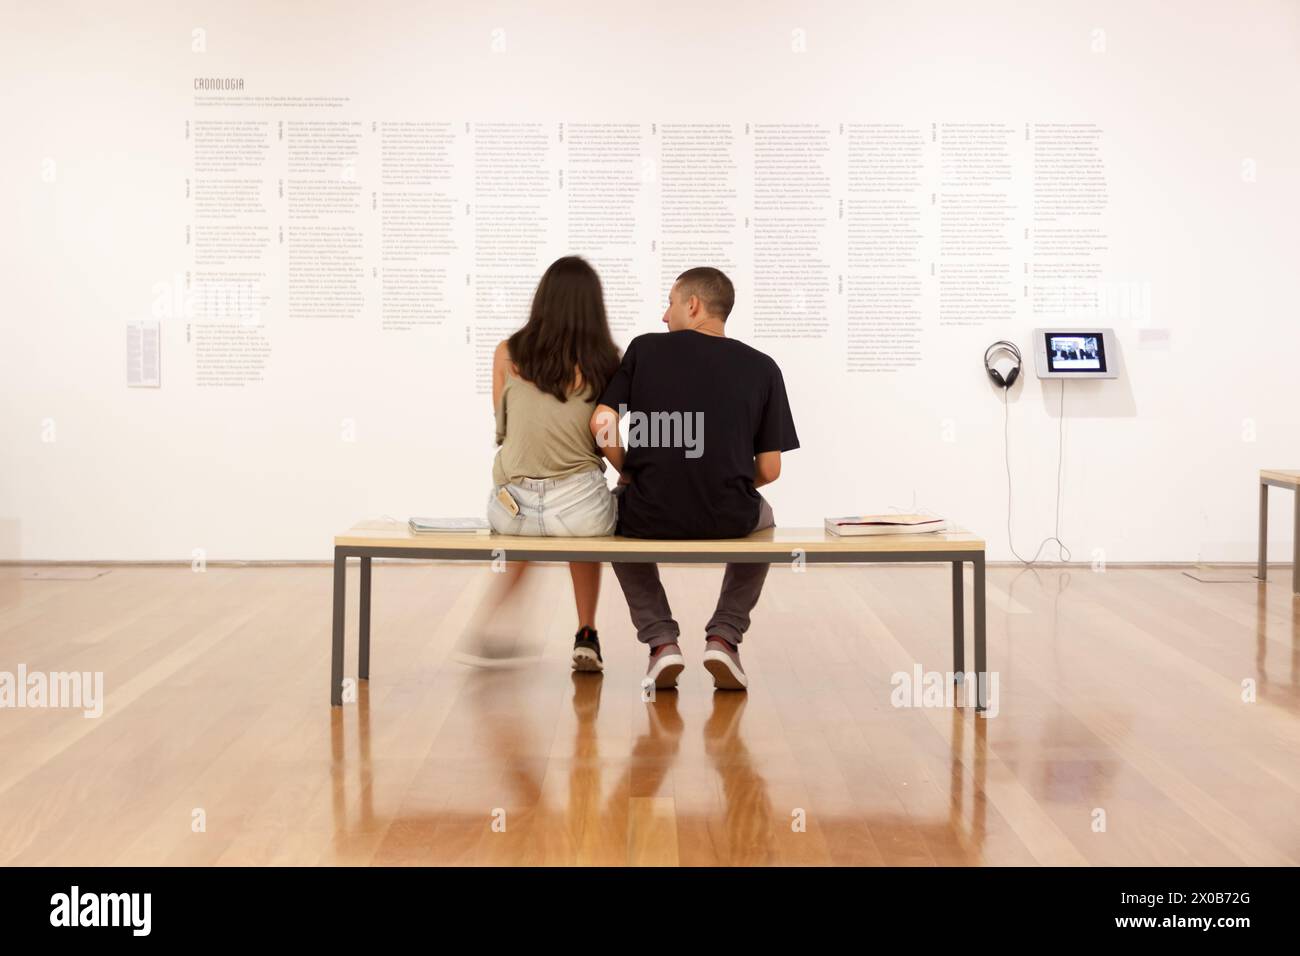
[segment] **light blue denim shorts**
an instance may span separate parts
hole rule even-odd
[[[559,479],[538,479],[526,478],[493,489],[488,501],[487,518],[492,530],[500,534],[532,536],[585,537],[613,535],[616,522],[616,504],[602,471],[595,469]],[[504,487],[519,506],[519,515],[514,515],[496,498],[500,487]]]

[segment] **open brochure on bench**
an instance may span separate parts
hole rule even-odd
[[[932,515],[898,514],[885,515],[866,515],[825,518],[825,529],[831,533],[843,536],[926,533],[940,531],[946,529],[946,520]]]
[[[410,517],[409,522],[410,531],[415,534],[465,533],[490,534],[490,528],[487,521],[481,518],[444,518]]]

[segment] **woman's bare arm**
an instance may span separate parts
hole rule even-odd
[[[494,351],[492,374],[492,400],[494,409],[499,405],[505,385],[506,376],[511,364],[507,341],[501,340]]]
[[[624,463],[624,451],[620,443],[618,411],[606,405],[597,405],[590,420],[590,429],[597,447],[621,475]]]

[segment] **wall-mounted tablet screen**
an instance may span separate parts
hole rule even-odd
[[[1045,336],[1049,370],[1053,372],[1105,372],[1107,368],[1103,334],[1099,332],[1046,332]]]
[[[1035,364],[1038,378],[1118,378],[1121,366],[1118,345],[1113,330],[1109,328],[1040,328],[1035,330]]]

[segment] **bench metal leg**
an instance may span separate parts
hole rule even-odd
[[[370,631],[371,601],[371,557],[365,556],[360,559],[360,590],[359,605],[360,609],[359,628],[358,676],[359,680],[368,680],[370,668]]]
[[[1295,503],[1293,548],[1293,561],[1292,586],[1293,594],[1300,594],[1300,488],[1297,488],[1294,495]]]
[[[972,560],[973,570],[974,600],[974,662],[977,684],[977,711],[985,711],[987,707],[989,680],[987,671],[986,650],[985,555],[981,552],[975,554]]]
[[[953,664],[953,671],[957,681],[962,681],[965,670],[964,663],[964,586],[963,561],[955,560],[952,564]]]
[[[334,562],[333,587],[333,612],[332,645],[330,700],[332,706],[341,706],[344,652],[344,622],[346,587],[346,556],[341,549],[336,548]]]
[[[1268,507],[1269,487],[1266,483],[1261,481],[1259,487],[1259,514],[1257,578],[1262,581],[1267,581],[1267,545],[1268,523]]]

